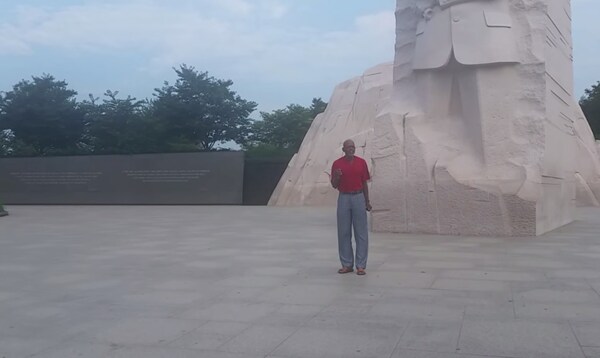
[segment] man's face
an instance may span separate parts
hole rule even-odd
[[[348,141],[343,144],[343,148],[342,149],[346,156],[353,156],[355,153],[355,145],[352,141]]]

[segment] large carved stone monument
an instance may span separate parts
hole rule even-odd
[[[340,144],[345,138],[352,138],[363,147],[363,156],[370,160],[373,177],[371,189],[373,231],[382,231],[468,235],[498,235],[515,236],[538,235],[573,221],[575,205],[597,205],[600,197],[600,163],[597,147],[590,129],[574,97],[573,90],[570,0],[397,0],[396,53],[391,77],[386,77],[388,65],[379,66],[377,84],[369,87],[379,89],[379,96],[362,96],[338,87],[325,113],[316,119],[301,148],[273,195],[271,204],[303,205],[332,204],[336,193],[328,188],[327,171],[333,160],[341,155]],[[353,117],[334,115],[352,103]],[[335,99],[345,93],[344,105]],[[351,83],[364,81],[368,74]],[[377,109],[375,114],[365,108]]]

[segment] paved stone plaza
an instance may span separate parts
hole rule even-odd
[[[367,276],[338,275],[334,209],[254,207],[84,207],[8,206],[10,216],[0,219],[0,358],[42,357],[211,358],[340,358],[361,357],[412,358],[534,357],[545,358],[600,357],[600,209],[579,209],[579,221],[539,238],[491,238],[372,234]]]

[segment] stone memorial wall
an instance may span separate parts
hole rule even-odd
[[[192,153],[86,156],[23,158],[0,158],[0,196],[5,204],[241,204],[243,191],[244,156],[243,152],[213,152],[209,153]]]

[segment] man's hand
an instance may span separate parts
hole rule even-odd
[[[331,183],[333,188],[337,189],[339,184],[342,173],[341,169],[338,168],[338,169],[333,170],[331,176]]]
[[[335,180],[339,180],[341,178],[342,174],[342,170],[338,168],[339,169],[334,170],[332,174],[333,175],[333,179]]]
[[[366,210],[370,212],[372,210],[372,206],[371,206],[370,202],[367,201],[366,204]]]

